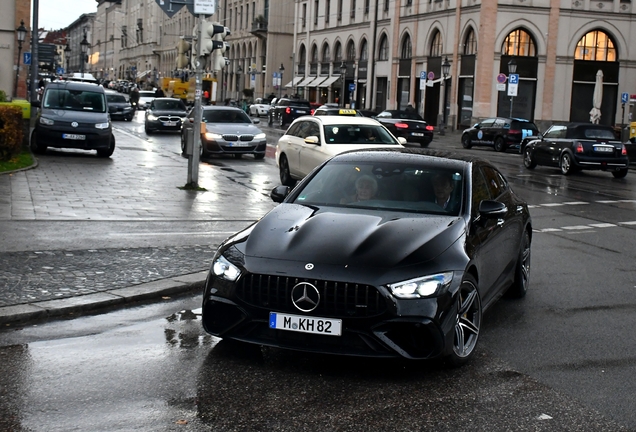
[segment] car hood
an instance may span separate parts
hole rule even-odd
[[[391,268],[422,263],[435,259],[455,242],[465,231],[464,220],[458,217],[419,215],[391,212],[365,211],[335,208],[319,209],[297,204],[281,204],[254,225],[244,246],[244,252],[247,257],[266,258],[275,260],[298,261],[317,264],[374,268]]]
[[[206,129],[208,132],[212,132],[220,134],[250,134],[254,135],[262,133],[261,129],[253,124],[247,123],[206,123]]]
[[[151,115],[150,114],[157,116],[162,116],[169,115],[182,117],[186,117],[187,113],[185,111],[179,110],[153,110],[147,114]]]
[[[40,114],[41,116],[56,121],[65,122],[63,121],[70,122],[75,121],[79,123],[101,123],[107,121],[108,117],[108,112],[81,111],[79,110],[61,110],[42,108]]]
[[[109,109],[114,108],[126,108],[126,107],[130,108],[132,106],[127,102],[109,102],[108,105]]]

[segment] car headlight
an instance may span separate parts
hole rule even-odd
[[[227,260],[222,256],[219,256],[215,261],[212,266],[212,270],[217,277],[231,281],[235,281],[239,277],[241,272],[238,268]]]
[[[159,119],[155,116],[156,115],[151,114],[149,114],[147,118],[149,119],[147,120],[155,121]]]
[[[387,285],[396,297],[404,299],[408,299],[428,297],[441,292],[449,286],[453,278],[453,272],[446,272],[438,274],[431,275]]]
[[[110,125],[110,123],[108,122],[104,123],[99,123],[94,126],[98,129],[107,129]]]
[[[186,123],[185,122],[187,118],[188,117],[181,117],[180,119],[182,123]]]
[[[259,139],[264,139],[266,138],[266,134],[264,133],[259,133],[254,136],[254,139],[261,140]]]
[[[223,138],[223,136],[219,134],[207,132],[207,133],[204,134],[206,139],[209,140],[222,140]]]
[[[54,123],[55,122],[51,119],[46,118],[44,117],[40,117],[40,123],[46,125],[53,125]]]

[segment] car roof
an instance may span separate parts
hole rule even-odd
[[[355,116],[331,115],[325,115],[323,116],[305,116],[299,117],[293,122],[309,119],[314,119],[320,122],[324,125],[337,124],[369,125],[377,126],[381,124],[372,118]]]
[[[46,88],[65,88],[71,90],[81,90],[101,92],[105,92],[105,90],[102,86],[95,83],[84,82],[74,81],[54,81],[47,84]]]
[[[208,105],[206,106],[202,106],[203,111],[204,110],[226,110],[239,111],[244,112],[241,108],[232,106],[220,105],[222,106]]]
[[[413,161],[413,158],[425,158],[441,166],[446,166],[450,168],[457,168],[464,167],[470,164],[478,163],[493,166],[490,162],[485,159],[475,156],[456,153],[449,151],[420,148],[406,147],[404,148],[371,148],[345,151],[333,157],[332,160],[337,161],[357,161],[361,159],[372,162],[376,161],[381,162],[388,162],[387,157],[391,157],[391,161],[408,163]]]

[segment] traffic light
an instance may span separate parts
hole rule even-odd
[[[230,34],[229,29],[218,23],[203,22],[202,31],[200,36],[200,40],[198,44],[198,56],[200,57],[209,55],[215,50],[223,49],[225,45],[224,40],[225,37]]]
[[[217,47],[213,52],[213,57],[211,63],[211,67],[213,71],[219,71],[223,69],[228,63],[227,59],[224,55],[229,48],[229,44],[224,40],[226,36],[230,35],[230,31],[226,26],[223,32],[218,33],[214,35],[214,41]]]
[[[177,50],[178,52],[176,62],[176,66],[178,69],[187,68],[189,61],[188,55],[191,48],[191,44],[182,38],[177,45]]]

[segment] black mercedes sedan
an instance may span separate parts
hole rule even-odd
[[[524,297],[529,285],[532,227],[527,204],[517,196],[499,170],[485,160],[422,149],[396,149],[356,150],[339,154],[319,166],[293,189],[279,185],[270,194],[279,205],[254,224],[224,241],[214,256],[204,290],[202,313],[203,329],[216,337],[287,349],[343,355],[419,359],[442,358],[451,366],[461,366],[473,357],[481,332],[482,314],[504,294],[518,298]]]
[[[144,126],[146,134],[150,134],[157,131],[180,131],[187,114],[187,109],[184,103],[180,99],[172,98],[155,98],[149,105],[145,113],[145,119]]]
[[[422,147],[427,147],[433,140],[434,127],[428,124],[416,111],[385,110],[381,112],[374,117],[377,121],[384,125],[396,137],[403,137],[409,142],[418,144]]]
[[[509,149],[519,149],[523,140],[529,137],[535,137],[539,135],[539,131],[536,125],[532,122],[525,119],[501,117],[484,119],[466,130],[462,133],[461,142],[464,148],[469,149],[474,146],[492,146],[496,152],[503,152]]]
[[[112,120],[119,120],[132,121],[135,111],[130,102],[125,96],[117,92],[110,90],[105,90],[109,114]]]

